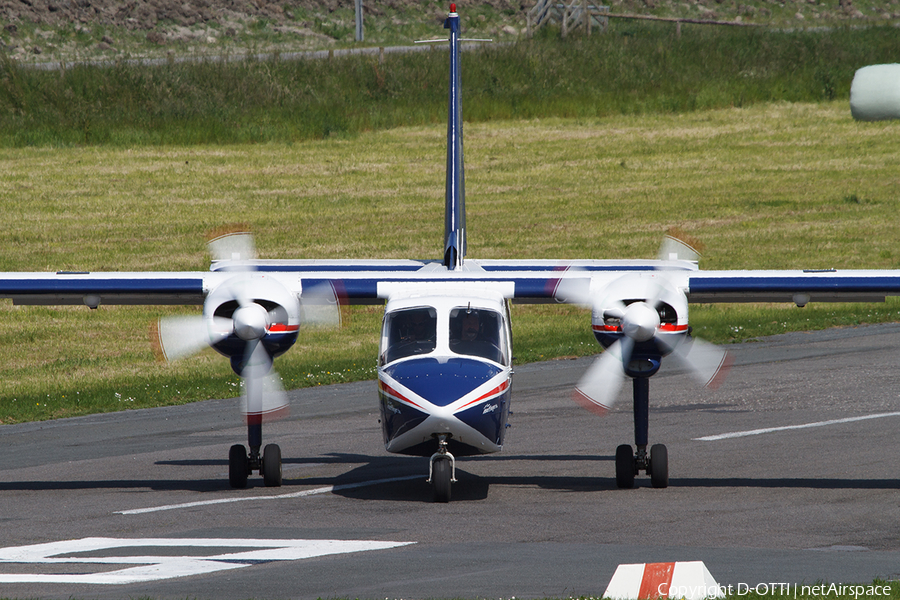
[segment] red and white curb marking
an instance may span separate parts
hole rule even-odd
[[[723,597],[726,590],[716,582],[702,561],[687,562],[656,563],[642,564],[626,564],[618,566],[604,594],[605,598],[621,600],[647,600],[659,598],[674,598],[692,600]]]

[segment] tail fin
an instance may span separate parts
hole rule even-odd
[[[447,161],[445,204],[445,245],[443,262],[446,268],[456,270],[461,268],[466,251],[465,197],[464,163],[463,158],[459,45],[460,23],[455,4],[451,4],[449,14],[443,27],[450,30],[450,66]]]

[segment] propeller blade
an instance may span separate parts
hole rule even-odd
[[[573,398],[583,407],[597,414],[605,414],[610,407],[615,403],[625,378],[624,365],[630,358],[633,347],[633,341],[626,337],[610,346],[599,358],[595,360],[579,381],[573,393]]]
[[[592,306],[593,302],[590,292],[591,279],[589,274],[585,272],[583,277],[573,277],[560,279],[554,292],[554,296],[557,301],[562,303],[575,304],[587,306]]]
[[[722,383],[733,361],[731,355],[714,344],[694,338],[690,338],[677,346],[671,354],[683,367],[687,368],[693,377],[702,385],[715,389]]]
[[[241,371],[241,377],[246,380],[253,379],[261,379],[269,373],[273,364],[273,360],[261,342],[257,340],[251,340],[246,344],[243,364]]]
[[[667,261],[672,260],[700,261],[701,255],[699,251],[687,242],[671,235],[666,235],[664,238],[658,253],[658,259]]]
[[[158,320],[155,341],[158,345],[158,349],[163,359],[170,362],[192,355],[226,338],[232,331],[232,323],[230,319],[222,318],[215,318],[211,327],[203,316],[197,315],[162,318]]]
[[[261,378],[244,379],[245,392],[241,399],[241,413],[248,423],[264,423],[273,422],[289,416],[289,404],[287,395],[284,391],[278,376],[273,372]]]
[[[247,344],[245,363],[241,373],[244,383],[241,411],[248,423],[252,424],[270,422],[286,417],[288,413],[288,400],[278,377],[271,369],[272,365],[272,359],[262,344],[257,341],[252,341]]]
[[[303,288],[300,298],[301,316],[301,323],[305,325],[311,325],[325,327],[337,327],[341,325],[341,317],[340,302],[332,284],[326,282],[317,285]]]
[[[250,261],[256,259],[256,251],[255,244],[252,234],[245,232],[235,232],[222,235],[208,241],[208,248],[213,260],[230,261]]]

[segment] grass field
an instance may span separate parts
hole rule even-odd
[[[361,133],[399,127],[441,124],[446,114],[447,54],[435,45],[433,51],[386,55],[383,62],[376,55],[317,60],[244,60],[232,63],[210,60],[151,68],[123,63],[103,68],[75,64],[55,72],[30,69],[0,54],[0,146],[116,146],[128,149],[142,146],[253,143],[294,143],[309,139],[352,138]],[[618,115],[673,114],[774,102],[813,103],[848,98],[853,73],[862,66],[897,60],[900,44],[895,27],[842,28],[825,31],[792,31],[686,26],[679,38],[672,24],[620,22],[613,23],[606,34],[560,40],[554,34],[507,44],[489,44],[465,54],[461,64],[465,119],[477,122],[554,117],[592,119]]]
[[[707,245],[702,268],[896,268],[900,257],[895,239],[898,183],[896,141],[900,123],[854,123],[845,100],[818,104],[778,103],[680,114],[571,119],[554,118],[467,124],[465,128],[470,257],[484,258],[652,258],[663,235],[674,226]],[[418,126],[363,133],[353,139],[243,145],[0,149],[0,199],[6,223],[0,231],[0,270],[205,270],[208,265],[204,242],[206,233],[228,223],[245,223],[254,231],[262,258],[435,258],[440,254],[443,201],[444,126]],[[0,419],[6,423],[239,395],[239,382],[222,357],[210,351],[171,366],[155,362],[147,332],[159,316],[189,309],[130,307],[16,307],[0,306],[0,360],[5,366],[0,386]],[[357,307],[342,330],[305,332],[296,346],[275,363],[289,388],[373,377],[380,308]],[[693,306],[691,321],[698,335],[722,343],[791,330],[898,320],[900,305],[894,302],[872,305],[812,305],[804,309],[776,306]],[[586,311],[572,307],[513,306],[515,354],[519,362],[597,352]]]

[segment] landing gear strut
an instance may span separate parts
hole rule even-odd
[[[434,500],[436,502],[446,503],[450,501],[451,493],[451,484],[456,482],[455,473],[455,458],[447,449],[447,435],[440,435],[438,438],[438,451],[430,458],[429,477],[427,482],[432,484]]]
[[[647,454],[649,422],[649,377],[634,377],[633,382],[634,422],[636,454],[630,445],[620,445],[616,451],[616,479],[617,487],[624,489],[634,488],[634,478],[641,470],[651,476],[651,485],[656,488],[664,488],[668,486],[668,459],[666,446],[659,444],[651,445],[649,455]]]
[[[250,449],[249,455],[245,446],[238,444],[231,446],[229,454],[229,482],[232,488],[245,488],[250,474],[256,470],[263,476],[265,485],[269,487],[280,487],[282,483],[282,464],[280,447],[276,444],[267,444],[261,457],[259,451],[261,446],[262,430],[261,423],[252,423],[247,426]]]

